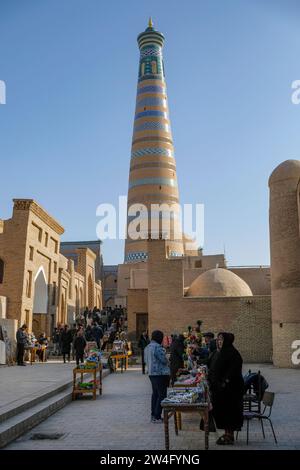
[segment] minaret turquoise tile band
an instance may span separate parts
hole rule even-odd
[[[137,37],[140,53],[138,72],[138,80],[131,153],[131,159],[128,190],[128,209],[133,204],[143,204],[151,214],[151,204],[161,205],[166,204],[179,204],[179,198],[173,142],[169,115],[162,48],[164,43],[164,35],[154,29],[151,19],[148,26],[144,32]],[[128,237],[125,243],[125,263],[147,261],[147,239],[135,239]],[[170,215],[173,225],[169,250],[170,257],[175,253],[182,257],[183,251],[183,245],[182,240],[172,239],[172,234],[180,222],[178,214]],[[152,211],[152,221],[159,223],[166,217],[158,211]],[[128,223],[127,227],[130,233],[130,223],[135,219],[132,215],[127,218]],[[149,219],[149,230],[152,223]]]

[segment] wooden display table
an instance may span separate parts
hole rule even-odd
[[[196,383],[190,384],[185,384],[181,382],[175,382],[173,386],[175,388],[194,388],[198,386],[200,384]],[[182,428],[182,419],[181,412],[179,411],[177,412],[176,413],[177,425],[179,430],[183,429]]]
[[[199,403],[186,404],[172,403],[166,403],[162,402],[161,405],[163,409],[163,414],[165,437],[165,449],[169,451],[169,419],[174,415],[175,432],[178,436],[178,430],[182,428],[178,426],[177,415],[185,412],[190,412],[199,413],[202,418],[204,422],[205,442],[205,450],[209,449],[209,404],[201,402]]]
[[[37,351],[41,350],[42,352],[42,358],[41,362],[46,362],[46,352],[47,348],[46,347],[42,347],[42,349],[35,347],[33,347],[29,349],[30,355],[30,363],[31,365],[36,361]]]
[[[109,357],[115,362],[115,369],[116,373],[118,369],[120,366],[121,372],[122,373],[123,373],[123,369],[127,370],[128,366],[128,355],[124,353],[117,353],[119,354],[114,354]]]
[[[99,390],[99,395],[102,395],[102,364],[101,364],[97,367],[92,369],[90,368],[77,368],[73,369],[73,387],[72,400],[75,400],[76,396],[77,395],[87,393],[91,393],[93,394],[93,398],[95,401],[96,397],[96,393],[98,388]],[[92,374],[93,376],[94,383],[92,388],[84,389],[86,388],[80,388],[76,383],[77,374],[81,374],[81,382],[83,382],[83,375],[86,374]],[[97,383],[97,373],[99,373],[99,386]]]

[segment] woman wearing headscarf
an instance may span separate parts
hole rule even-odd
[[[161,412],[162,413],[161,401],[167,396],[167,388],[169,384],[170,376],[170,370],[168,361],[165,350],[162,346],[164,336],[162,332],[158,330],[152,332],[151,341],[145,349],[144,354],[145,362],[147,366],[147,370],[152,386],[151,416],[151,421],[154,423],[158,423],[162,422]]]
[[[234,430],[240,430],[243,424],[243,403],[244,383],[242,373],[242,358],[240,354],[233,345],[234,337],[232,333],[223,333],[219,333],[217,340],[219,351],[216,355],[216,359],[213,365],[213,372],[210,378],[211,395],[213,408],[213,414],[217,428],[225,430],[225,434],[217,440],[217,444],[222,445],[233,445],[234,441]]]

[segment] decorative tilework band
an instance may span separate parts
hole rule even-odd
[[[132,196],[128,198],[128,205],[135,204],[133,203],[149,205],[149,201],[151,203],[155,203],[159,204],[166,203],[170,204],[175,203],[179,203],[178,197],[173,196],[169,195],[164,195],[163,199],[161,194],[145,193],[146,194],[136,196]]]
[[[160,82],[164,81],[164,77],[162,75],[158,75],[149,74],[142,76],[138,78],[138,83],[142,83],[143,81],[147,81],[152,80],[150,81],[155,81],[155,80]]]
[[[145,93],[158,93],[165,94],[166,92],[165,88],[162,87],[157,85],[148,85],[150,86],[145,86],[137,90],[137,95],[139,95]]]
[[[139,169],[150,168],[154,169],[155,168],[166,168],[171,170],[176,171],[176,167],[174,164],[167,162],[166,163],[162,162],[144,162],[140,163],[136,163],[131,165],[130,170]]]
[[[167,124],[163,123],[159,121],[148,121],[141,124],[137,124],[134,128],[134,132],[144,131],[151,130],[159,130],[167,132],[170,132],[170,126]]]
[[[130,262],[143,261],[148,259],[148,254],[145,252],[129,252],[131,253],[127,253],[125,257],[125,262]]]
[[[144,106],[156,106],[167,107],[167,103],[166,99],[157,97],[145,97],[137,101],[136,106],[138,108]]]
[[[152,116],[157,116],[162,117],[166,119],[168,119],[168,113],[161,111],[153,110],[149,110],[151,111],[146,111],[138,113],[135,116],[135,120],[143,117]]]
[[[133,188],[137,186],[146,185],[162,185],[174,187],[177,187],[177,182],[175,179],[159,177],[153,178],[150,177],[148,178],[137,179],[129,182],[129,189]]]
[[[170,157],[173,157],[173,153],[170,149],[159,147],[148,147],[133,151],[132,150],[131,156],[132,158],[139,157],[147,155],[158,155]]]
[[[173,145],[173,140],[166,137],[156,136],[151,135],[153,136],[144,136],[140,138],[134,139],[132,143],[133,145],[137,143],[145,143],[149,141],[154,141],[155,143],[164,142]]]
[[[158,48],[151,47],[147,47],[149,48],[145,48],[140,51],[140,59],[142,59],[146,57],[151,56],[161,57],[162,55],[162,53],[161,48],[157,47]]]

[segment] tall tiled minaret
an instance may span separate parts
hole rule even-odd
[[[162,49],[164,41],[163,34],[155,30],[150,18],[148,28],[137,37],[140,53],[136,105],[133,134],[128,193],[128,209],[134,204],[143,204],[150,210],[151,204],[170,204],[179,203],[179,197],[173,143],[170,124]],[[147,260],[147,239],[134,240],[128,236],[125,245],[125,263],[143,261]],[[171,234],[171,239],[168,244],[169,250],[169,256],[181,256],[183,252],[183,245],[177,231],[175,236]],[[160,224],[164,215],[153,212],[152,217],[160,218]],[[173,219],[175,224],[180,223],[176,210]],[[127,220],[128,226],[134,217],[129,215]]]

